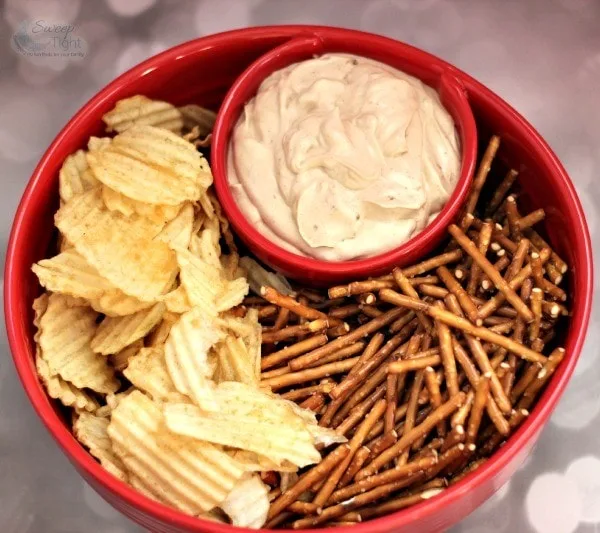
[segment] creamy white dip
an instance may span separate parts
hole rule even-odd
[[[254,98],[248,102],[233,132],[228,155],[228,179],[238,206],[250,222],[266,237],[282,247],[299,254],[332,261],[348,260],[372,256],[401,245],[426,226],[442,209],[456,185],[460,169],[459,143],[453,121],[434,90],[415,78],[377,61],[345,54],[329,54],[295,64],[274,73],[264,80]]]

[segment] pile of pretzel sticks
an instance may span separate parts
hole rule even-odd
[[[444,252],[407,268],[395,268],[390,275],[330,288],[327,292],[298,287],[293,295],[283,295],[271,287],[262,287],[260,296],[248,297],[243,305],[257,307],[263,327],[262,384],[317,414],[320,425],[333,428],[348,438],[347,443],[322,449],[323,461],[298,475],[263,476],[272,487],[268,527],[290,527],[298,529],[356,523],[393,512],[435,496],[482,464],[529,415],[529,410],[563,358],[565,349],[556,346],[557,323],[568,314],[566,293],[560,286],[568,266],[533,227],[544,219],[543,209],[524,215],[518,211],[517,172],[510,170],[492,194],[485,182],[501,140],[493,136],[483,156],[459,223],[448,228],[450,239]]]

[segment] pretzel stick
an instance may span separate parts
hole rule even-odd
[[[545,217],[545,213],[544,209],[538,209],[518,219],[516,223],[519,230],[523,230],[543,221]]]
[[[440,472],[444,471],[452,467],[457,461],[465,456],[465,452],[469,451],[463,442],[457,444],[440,455],[436,464],[431,467],[426,473],[426,479],[437,476]]]
[[[418,276],[444,265],[458,261],[462,258],[463,255],[461,249],[456,249],[425,260],[417,264],[401,269],[404,276],[408,278],[412,278]],[[393,281],[393,275],[384,276],[384,278]]]
[[[357,354],[363,351],[365,347],[365,343],[362,341],[358,341],[335,352],[329,355],[324,357],[309,368],[311,368],[332,362],[342,360]]]
[[[425,378],[425,385],[429,393],[429,397],[431,405],[435,410],[443,403],[436,372],[433,367],[429,366],[425,368],[424,376]],[[444,422],[440,422],[437,427],[437,432],[440,437],[446,436],[446,427]]]
[[[424,375],[424,370],[418,370],[415,375],[410,391],[407,410],[402,433],[402,438],[410,432],[414,428],[416,421],[418,402],[419,397],[423,383]],[[396,460],[398,465],[406,464],[410,451],[410,447],[406,447]]]
[[[351,482],[355,475],[360,469],[364,464],[368,458],[371,452],[368,447],[362,446],[355,454],[350,462],[350,463],[341,478],[338,484],[340,488],[347,486]]]
[[[476,442],[483,414],[490,391],[491,383],[491,375],[487,373],[480,377],[480,379],[475,392],[474,400],[468,422],[467,431],[467,444],[471,444]]]
[[[328,327],[329,323],[327,319],[318,319],[313,321],[286,327],[276,331],[264,330],[262,334],[262,344],[268,344],[278,342],[306,333],[314,333],[322,331]]]
[[[386,378],[386,409],[384,417],[384,431],[387,433],[393,431],[395,424],[395,414],[397,406],[398,394],[398,374],[388,374]]]
[[[400,332],[393,337],[372,357],[367,361],[354,373],[347,376],[331,391],[330,396],[334,399],[343,395],[357,386],[367,375],[381,364],[406,338],[410,332]]]
[[[438,299],[442,299],[450,292],[446,288],[432,285],[425,284],[418,287],[421,294],[425,296],[429,296]]]
[[[388,373],[393,374],[400,374],[417,370],[422,370],[429,366],[438,366],[442,361],[440,355],[434,354],[434,355],[405,359],[389,363],[387,369]]]
[[[484,256],[486,256],[490,243],[493,230],[493,223],[490,221],[485,221],[480,231],[477,245],[480,253]],[[474,296],[480,280],[481,273],[481,269],[477,263],[473,262],[471,269],[466,291],[469,296]]]
[[[468,380],[473,388],[477,387],[480,378],[479,374],[475,368],[468,355],[456,340],[457,339],[453,339],[456,359],[464,370]],[[489,395],[486,405],[487,414],[494,425],[501,434],[506,435],[510,429],[508,423],[504,417],[492,395]]]
[[[325,403],[325,395],[319,392],[312,395],[299,404],[300,407],[310,410],[314,412],[318,411]]]
[[[489,216],[495,212],[502,203],[505,197],[509,191],[512,187],[518,175],[517,171],[511,168],[507,173],[502,181],[496,189],[492,198],[489,203],[485,212],[486,216]]]
[[[384,433],[380,436],[367,444],[367,446],[370,450],[369,457],[371,459],[377,456],[383,451],[391,446],[397,441],[398,436],[397,431],[393,430],[388,433]],[[404,416],[407,409],[407,404],[405,404],[401,407],[404,407]],[[396,422],[400,419],[396,416]],[[372,431],[369,433],[373,433],[373,429]]]
[[[460,443],[464,442],[465,438],[465,431],[463,425],[458,425],[454,426],[443,441],[442,445],[440,448],[440,452],[443,453]]]
[[[541,320],[542,314],[542,304],[543,294],[542,290],[537,287],[532,289],[530,302],[532,311],[534,315],[534,321],[530,324],[529,335],[529,340],[532,341],[539,337]]]
[[[449,482],[450,485],[453,485],[461,481],[468,475],[479,468],[481,466],[488,460],[487,457],[482,457],[465,466],[463,470],[452,478]]]
[[[542,310],[544,314],[548,315],[552,318],[556,318],[561,315],[564,316],[568,316],[569,313],[566,307],[556,302],[551,302],[543,300],[542,303]]]
[[[517,381],[512,388],[510,398],[512,403],[515,404],[521,396],[525,390],[533,381],[543,366],[540,364],[532,364],[527,366],[520,378]]]
[[[501,411],[505,414],[509,414],[511,412],[512,408],[510,401],[506,395],[499,379],[489,360],[488,356],[483,349],[481,342],[469,335],[465,335],[465,338],[473,356],[483,375],[488,374],[491,382],[490,388],[496,402]]]
[[[339,504],[330,507],[324,508],[320,514],[316,516],[303,518],[293,522],[292,527],[295,529],[303,529],[317,526],[337,517],[344,515],[351,510],[381,499],[390,494],[406,486],[408,482],[413,482],[405,479],[379,486],[371,490],[356,496]]]
[[[292,371],[290,369],[287,365],[284,367],[282,367],[275,369],[267,371],[261,373],[261,380],[265,380],[288,374]]]
[[[404,312],[402,309],[393,309],[387,312],[341,337],[335,339],[323,346],[291,361],[289,366],[294,370],[298,370],[312,364],[325,356],[330,354],[371,334],[389,324]]]
[[[264,370],[270,368],[311,350],[326,343],[328,339],[326,335],[323,334],[310,337],[266,356],[261,359],[261,369]]]
[[[455,295],[465,313],[470,320],[480,326],[482,322],[478,317],[478,311],[476,306],[470,296],[446,267],[439,267],[436,271],[440,279],[451,293]]]
[[[327,364],[317,367],[307,369],[296,372],[290,372],[283,375],[260,380],[260,386],[270,387],[273,391],[287,386],[302,383],[336,374],[345,372],[351,369],[358,359],[357,357]]]
[[[369,464],[360,471],[355,476],[358,481],[377,472],[380,468],[413,444],[412,443],[423,435],[428,433],[441,421],[447,418],[465,402],[465,394],[461,392],[433,411],[421,424],[416,426],[403,436],[392,446],[383,452],[378,456]]]
[[[361,308],[359,304],[351,304],[329,309],[328,316],[333,318],[344,319],[357,314],[361,312]]]
[[[271,519],[266,521],[262,529],[268,529],[266,530],[274,529],[283,524],[292,517],[294,513],[290,512],[283,512]]]
[[[316,507],[312,503],[301,501],[295,501],[287,507],[288,510],[296,514],[307,515],[314,514]]]
[[[509,234],[513,241],[519,241],[521,237],[521,233],[518,226],[518,222],[520,218],[520,215],[517,209],[516,201],[514,195],[509,195],[506,199],[505,203],[505,207],[507,218],[508,224]]]
[[[451,419],[451,427],[462,426],[464,427],[468,417],[473,404],[474,398],[474,393],[472,388],[467,393],[466,399],[464,405],[459,408],[454,414]]]
[[[529,409],[533,403],[537,395],[541,389],[548,381],[564,357],[565,353],[565,349],[560,347],[555,349],[549,357],[544,365],[524,391],[517,406],[518,409]]]
[[[273,305],[267,305],[260,307],[258,310],[258,318],[261,319],[270,317],[276,315],[278,311],[277,307]]]
[[[309,489],[318,481],[326,476],[350,451],[350,447],[346,444],[341,444],[319,463],[301,476],[295,484],[271,503],[267,517],[268,519],[272,519],[283,511],[292,503],[297,500],[302,493]]]
[[[550,260],[555,266],[561,274],[565,274],[568,270],[568,264],[563,260],[558,255],[551,247],[536,231],[531,228],[527,228],[524,232],[525,234],[530,240],[534,246],[540,250],[546,248],[551,251]]]
[[[335,428],[338,433],[345,436],[349,431],[359,423],[372,408],[374,404],[385,396],[385,386],[383,385],[376,388],[375,391],[366,398],[360,403],[354,406],[350,411],[349,415],[338,425]]]
[[[533,252],[531,255],[532,268],[532,272],[536,285],[546,293],[555,298],[562,301],[566,301],[567,297],[565,291],[543,277],[543,273],[542,262],[539,254]]]
[[[415,493],[405,495],[394,498],[376,506],[368,507],[363,510],[360,510],[360,514],[363,520],[378,517],[404,509],[431,498],[440,494],[445,489],[441,488],[428,488]]]
[[[378,332],[373,335],[355,366],[350,370],[350,374],[355,373],[358,369],[363,364],[376,354],[381,347],[383,343],[385,336],[380,332]]]
[[[351,391],[346,395],[342,395],[339,399],[342,403],[341,407],[333,419],[332,426],[336,427],[340,425],[351,410],[357,405],[363,401],[376,389],[382,386],[385,391],[385,386],[384,381],[386,380],[387,372],[386,364],[382,363],[375,372],[370,375],[368,379],[364,381],[358,389]],[[332,403],[337,402],[336,398]]]
[[[558,285],[562,282],[563,276],[558,270],[555,265],[551,263],[546,263],[545,268],[546,272],[551,282]]]
[[[284,399],[295,401],[304,399],[315,393],[319,392],[327,394],[335,384],[331,381],[326,381],[318,384],[290,391],[280,394],[280,396]]]
[[[330,500],[333,503],[338,503],[378,486],[408,478],[412,478],[414,474],[422,473],[428,468],[437,463],[437,457],[426,457],[412,462],[386,470],[378,474],[372,475],[344,488],[338,490],[333,493]]]
[[[356,300],[357,300],[359,304],[366,305],[370,305],[375,304],[377,299],[375,294],[371,292],[366,292],[368,293],[363,293],[356,296]]]
[[[477,204],[482,189],[490,170],[492,162],[500,145],[500,138],[494,134],[490,140],[480,163],[472,185],[470,193],[466,203],[465,212],[468,213],[473,213]]]
[[[273,331],[278,330],[284,327],[288,322],[290,313],[289,309],[283,308],[283,307],[279,309],[279,312],[273,327],[272,329]]]
[[[492,281],[499,291],[503,293],[507,300],[524,319],[527,323],[533,321],[533,314],[527,306],[493,266],[479,251],[471,240],[455,225],[450,225],[449,230],[450,234],[457,240],[459,244],[473,259],[481,268]]]
[[[405,315],[402,316],[397,319],[390,325],[388,329],[390,333],[395,333],[401,330],[414,319],[416,315],[414,311],[407,311]]]
[[[357,430],[348,444],[350,451],[346,456],[331,472],[323,485],[311,503],[318,508],[323,506],[330,498],[342,476],[347,469],[354,455],[362,445],[368,433],[377,420],[382,416],[386,408],[386,404],[385,400],[379,400],[364,420]]]
[[[513,255],[512,260],[505,273],[504,278],[509,283],[517,274],[521,270],[528,253],[530,245],[530,240],[523,238],[518,243],[517,249]]]
[[[495,432],[482,446],[480,452],[484,455],[489,455],[495,451],[505,437]],[[529,415],[529,411],[526,409],[516,409],[512,414],[509,423],[511,429],[517,428]]]
[[[419,295],[415,289],[411,284],[409,280],[402,272],[399,268],[394,268],[392,273],[395,281],[397,285],[403,293],[416,299],[419,299]],[[417,312],[416,315],[419,321],[426,332],[432,331],[432,324],[429,318],[425,315],[423,313]]]
[[[493,265],[495,269],[499,272],[501,272],[509,266],[511,262],[511,260],[506,254],[497,260]],[[494,289],[494,285],[488,276],[481,272],[480,279],[480,286],[483,291],[488,291]],[[473,297],[473,299],[477,304],[477,298]]]
[[[379,290],[383,288],[390,288],[394,286],[393,280],[367,280],[365,281],[357,281],[346,285],[331,287],[328,291],[329,298],[335,298],[356,295],[363,293],[368,293]]]
[[[443,365],[447,388],[450,396],[455,396],[459,391],[458,381],[454,351],[452,345],[451,333],[449,327],[443,322],[439,320],[436,323],[438,334],[441,360]],[[437,309],[445,311],[445,308],[442,302],[436,302]],[[455,295],[458,302],[458,296]]]
[[[498,293],[479,308],[479,317],[484,319],[493,314],[505,301],[505,295],[502,293]],[[513,291],[519,289],[524,281],[532,275],[532,265],[529,263],[519,271],[519,273],[512,278],[508,284]],[[548,249],[545,249],[540,252],[539,256],[542,263],[544,263],[548,260],[550,253]]]
[[[389,289],[383,289],[380,293],[380,298],[385,301],[400,307],[404,307],[415,310],[420,310],[428,313],[431,317],[444,323],[451,327],[461,330],[465,333],[474,337],[478,337],[485,341],[501,346],[514,353],[524,359],[535,362],[545,362],[546,358],[538,353],[516,342],[511,339],[490,331],[488,328],[475,326],[470,322],[448,311],[424,302],[419,301],[397,293]]]

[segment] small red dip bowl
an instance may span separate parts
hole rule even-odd
[[[290,40],[261,56],[240,75],[228,92],[220,108],[213,132],[211,159],[216,192],[224,211],[237,234],[253,253],[265,263],[289,277],[316,285],[327,285],[374,276],[389,272],[396,266],[407,266],[433,250],[445,236],[448,225],[456,219],[469,191],[473,176],[477,154],[477,134],[474,118],[463,86],[450,67],[442,61],[405,44],[387,39],[379,39],[369,34],[355,32],[351,39],[333,28],[320,28]],[[391,250],[363,259],[335,262],[317,259],[293,253],[276,244],[260,233],[240,210],[232,194],[227,176],[227,160],[231,135],[245,104],[253,97],[263,80],[274,72],[295,63],[331,52],[354,54],[379,61],[412,75],[437,90],[442,103],[452,117],[459,135],[461,148],[461,171],[456,187],[442,210],[432,223],[405,243]]]
[[[153,532],[186,533],[231,533],[252,531],[190,517],[149,499],[105,471],[72,436],[69,417],[46,394],[35,372],[31,303],[41,290],[30,268],[32,263],[48,256],[54,233],[53,215],[58,206],[58,172],[66,155],[87,145],[88,138],[103,131],[101,117],[120,99],[139,94],[166,100],[178,105],[192,102],[217,109],[229,89],[241,73],[266,52],[299,36],[326,28],[305,26],[274,26],[239,30],[194,40],[166,51],[140,64],[111,83],[90,100],[63,129],[45,153],[30,179],[15,216],[7,252],[4,285],[6,326],[15,366],[32,405],[55,440],[78,471],[100,495],[129,518]],[[500,98],[464,73],[421,51],[401,45],[424,62],[441,65],[462,83],[477,123],[480,141],[484,146],[492,132],[503,137],[498,159],[501,164],[519,169],[524,199],[530,208],[543,207],[547,213],[544,230],[553,247],[570,264],[567,286],[572,312],[567,328],[560,333],[560,341],[566,349],[566,356],[525,422],[487,462],[439,495],[407,509],[362,524],[326,530],[338,533],[390,533],[437,532],[448,528],[469,514],[509,479],[530,452],[566,386],[582,348],[590,314],[593,288],[591,243],[582,208],[572,183],[557,158],[537,132],[515,111]],[[383,49],[398,46],[396,42],[383,37],[342,29],[326,29],[329,33],[344,41],[368,41]]]

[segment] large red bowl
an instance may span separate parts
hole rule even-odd
[[[40,290],[30,268],[32,263],[46,256],[53,233],[53,214],[58,204],[58,171],[65,157],[75,150],[84,147],[89,136],[102,132],[101,116],[119,99],[140,93],[179,104],[194,102],[216,108],[236,77],[260,55],[298,35],[319,28],[302,26],[285,26],[245,29],[203,38],[178,46],[140,64],[110,84],[85,105],[58,135],[39,163],[26,189],[15,217],[7,253],[5,276],[5,313],[9,342],[17,370],[34,408],[54,438],[78,471],[102,497],[137,523],[155,532],[189,532],[232,533],[239,529],[190,517],[146,498],[104,471],[74,438],[58,406],[48,398],[35,373],[31,303]],[[573,312],[564,340],[567,355],[527,420],[499,451],[479,469],[438,496],[413,507],[363,524],[335,529],[337,533],[429,532],[440,531],[456,523],[472,511],[509,479],[531,450],[567,384],[582,348],[590,313],[593,287],[591,243],[582,208],[572,184],[559,161],[544,141],[526,121],[500,98],[461,71],[446,65],[465,85],[482,140],[492,132],[502,135],[501,160],[519,170],[526,196],[532,207],[545,207],[547,214],[546,229],[552,244],[571,266],[568,290]],[[365,38],[365,33],[337,29],[338,37],[346,39]],[[389,45],[390,39],[370,35],[373,42]],[[440,61],[425,53],[415,50],[425,60]]]

